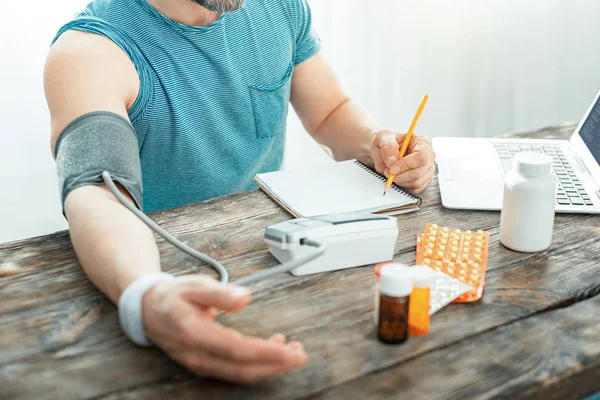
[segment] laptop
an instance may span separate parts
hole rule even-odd
[[[439,183],[443,207],[452,209],[501,210],[503,198],[504,176],[512,167],[512,159],[518,152],[530,152],[545,153],[552,157],[552,171],[557,179],[556,212],[567,213],[600,213],[600,91],[569,140],[477,138],[461,138],[439,137],[433,139],[433,147],[437,157]]]

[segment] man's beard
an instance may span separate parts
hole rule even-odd
[[[190,0],[202,6],[210,11],[218,13],[228,13],[236,11],[244,5],[245,0]]]

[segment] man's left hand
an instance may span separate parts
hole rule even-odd
[[[377,172],[387,177],[391,174],[396,175],[395,183],[400,186],[407,189],[415,194],[422,194],[431,183],[433,179],[435,168],[435,154],[432,148],[431,142],[422,136],[413,135],[405,155],[402,159],[399,159],[399,153],[405,134],[388,130],[384,130],[373,135],[370,148],[371,157]]]

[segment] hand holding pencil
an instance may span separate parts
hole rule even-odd
[[[377,172],[389,178],[385,188],[386,192],[393,182],[417,195],[425,191],[433,179],[435,168],[435,156],[430,141],[425,138],[414,133],[419,118],[429,97],[425,95],[418,108],[407,134],[386,130],[381,131],[374,135],[371,142],[371,155]]]
[[[423,110],[428,99],[428,95],[425,94],[419,106],[415,115],[408,131],[404,138],[399,154],[399,158],[402,159],[405,155],[408,148],[410,142],[413,136],[414,130]],[[385,196],[387,190],[391,187],[394,182],[396,176],[393,172],[388,178],[387,182],[386,182],[383,194]]]

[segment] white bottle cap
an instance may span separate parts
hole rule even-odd
[[[382,268],[380,276],[380,282],[379,282],[381,294],[396,297],[403,297],[408,296],[411,294],[413,287],[411,276],[402,268],[394,268],[394,266],[386,266]]]
[[[530,152],[522,152],[515,155],[513,161],[513,168],[518,174],[531,177],[546,176],[551,173],[551,168],[552,158],[545,154]]]
[[[414,287],[424,288],[431,287],[435,279],[435,274],[434,270],[426,266],[416,266],[411,268],[410,269],[410,273],[413,281]]]

